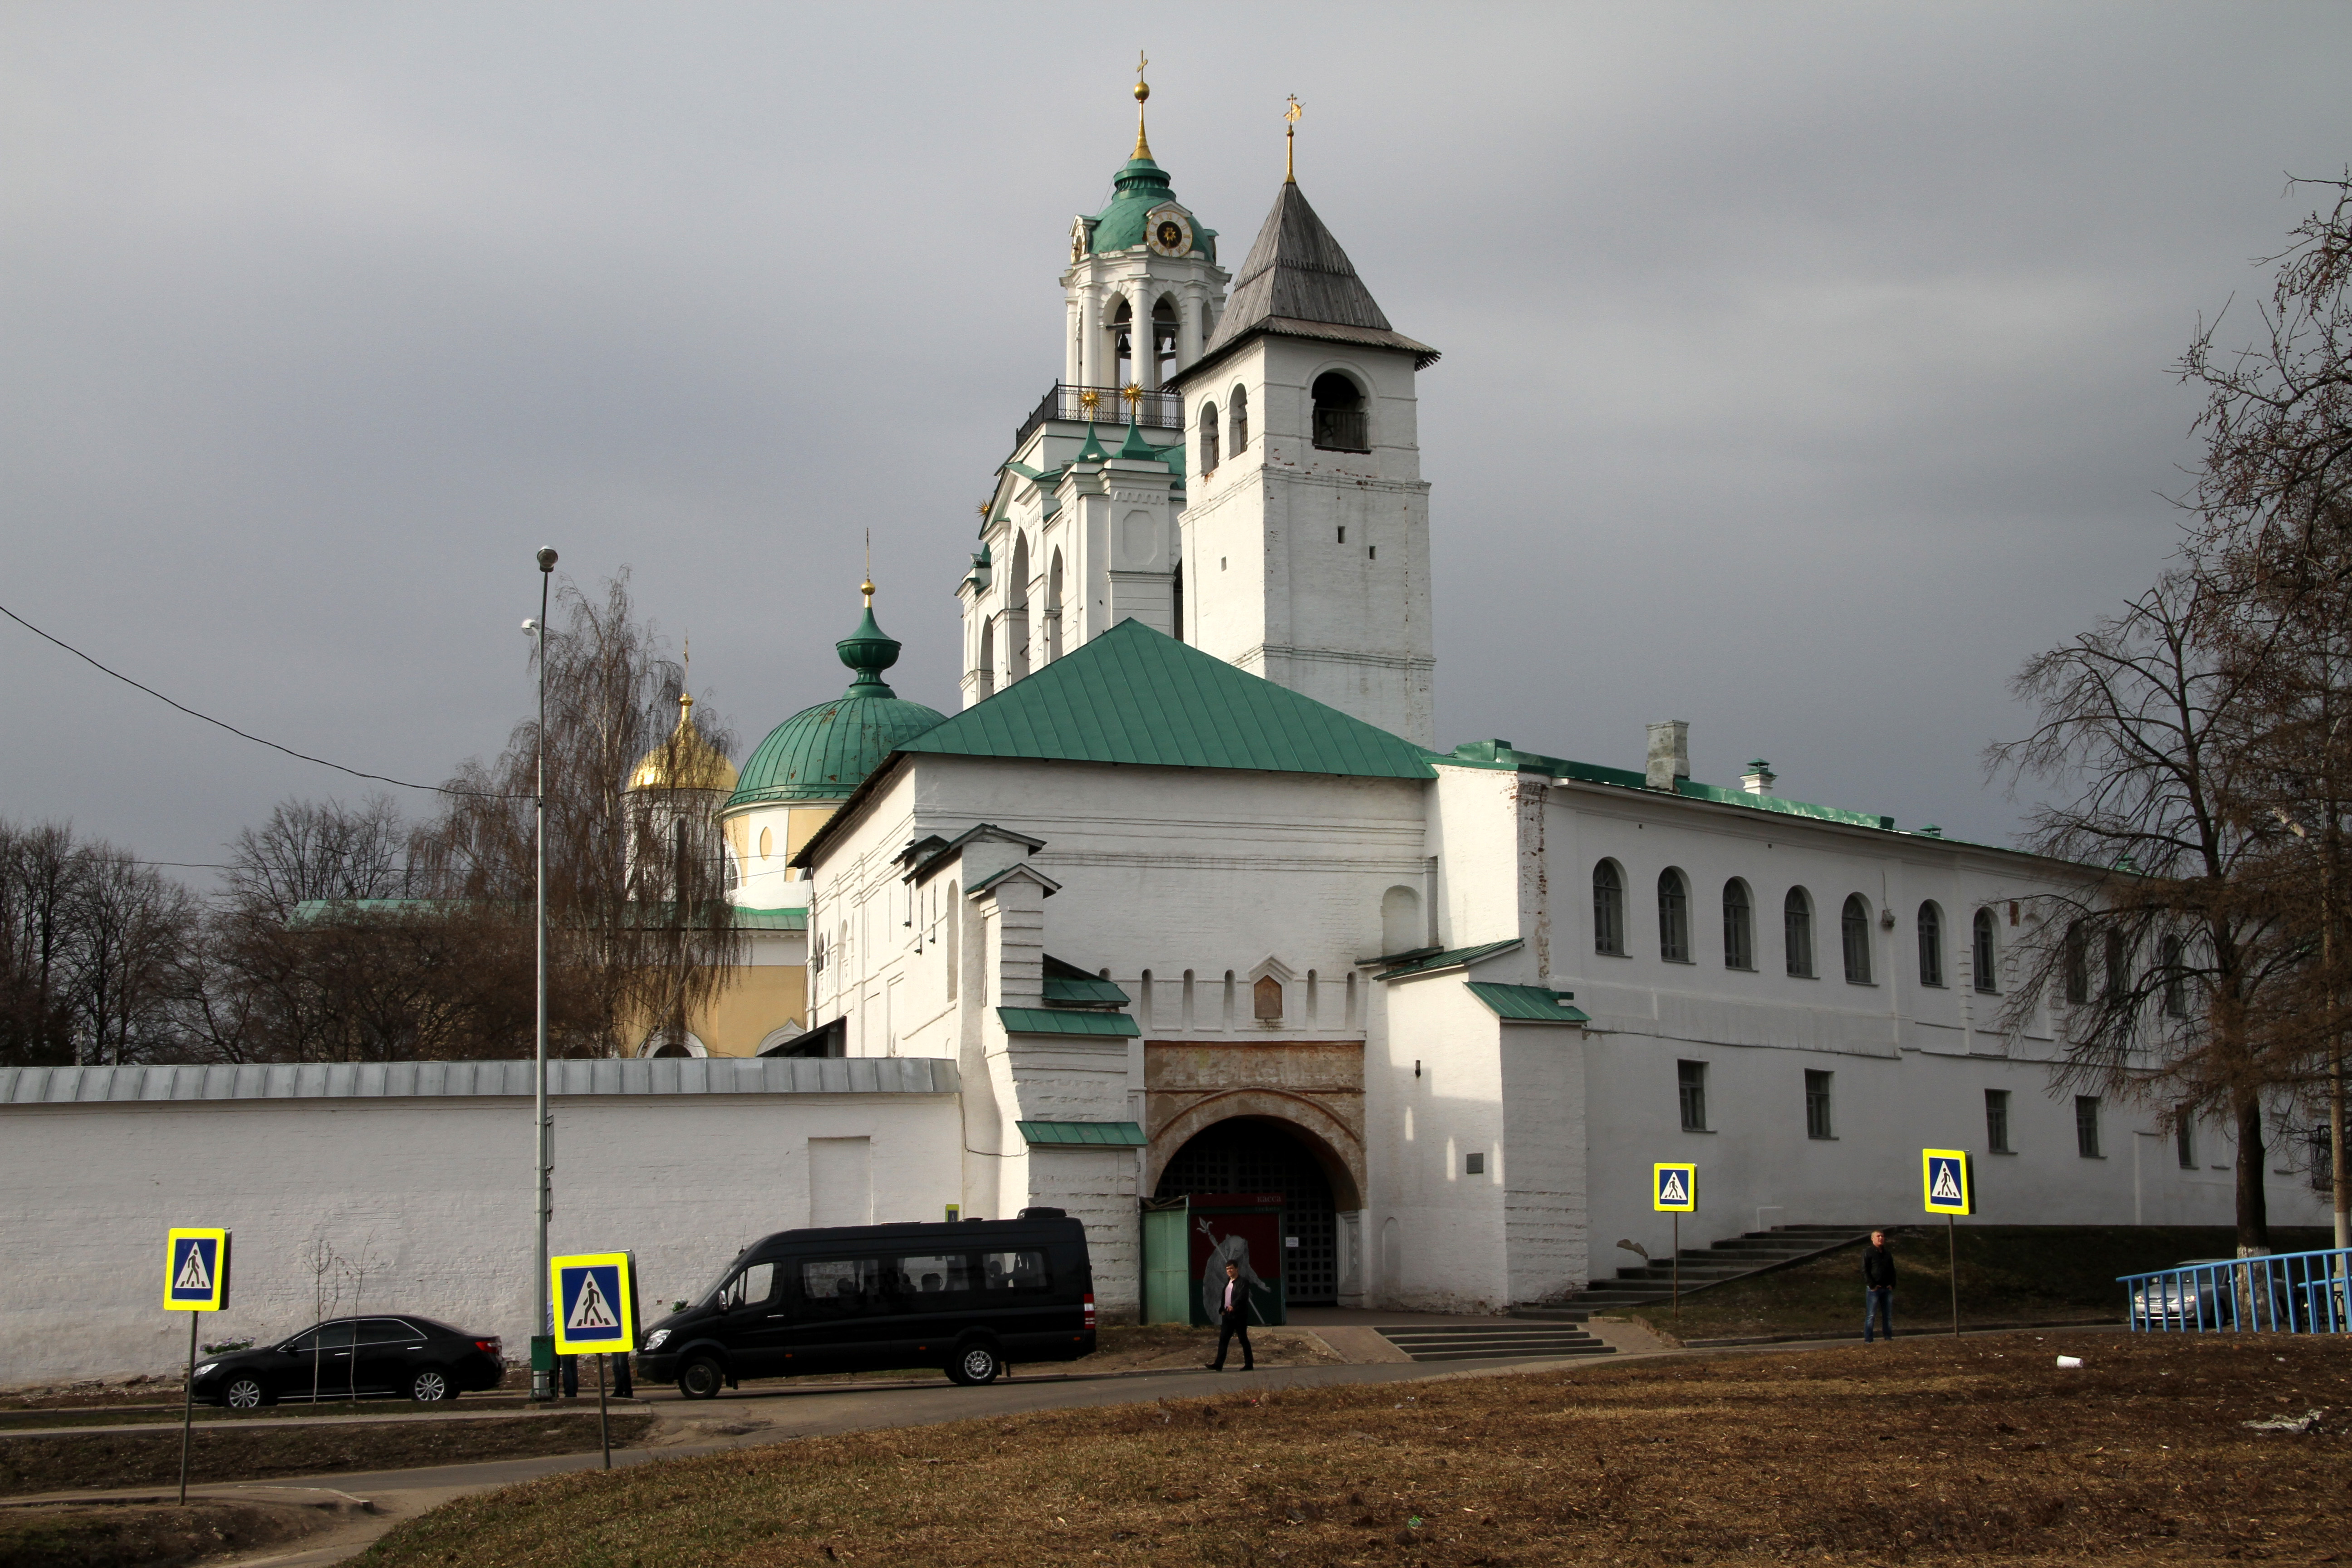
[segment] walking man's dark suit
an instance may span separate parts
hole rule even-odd
[[[1247,1331],[1250,1308],[1248,1286],[1243,1281],[1238,1263],[1229,1262],[1226,1267],[1226,1280],[1220,1297],[1220,1335],[1215,1361],[1211,1365],[1211,1370],[1223,1371],[1229,1343],[1237,1336],[1244,1358],[1244,1371],[1254,1371],[1254,1352]]]

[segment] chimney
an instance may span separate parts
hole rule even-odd
[[[1672,721],[1648,724],[1648,750],[1645,785],[1654,789],[1671,792],[1676,789],[1676,781],[1690,776],[1687,738],[1689,725],[1686,721]]]
[[[1776,777],[1766,760],[1760,758],[1751,761],[1748,771],[1741,775],[1741,786],[1747,793],[1759,795],[1769,795],[1772,794]]]

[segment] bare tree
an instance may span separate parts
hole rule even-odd
[[[100,842],[77,850],[68,908],[73,938],[72,1001],[76,1016],[77,1058],[86,1062],[116,1065],[178,1055],[182,1042],[177,1004],[181,955],[191,941],[200,918],[196,901],[186,889],[110,846]]]
[[[72,889],[76,870],[70,828],[55,823],[22,829],[0,820],[0,1065],[56,1065],[74,1060],[73,1017],[69,996]]]
[[[684,670],[659,655],[656,630],[635,616],[625,572],[606,584],[599,600],[563,582],[547,638],[549,897],[551,959],[567,1013],[551,1021],[551,1048],[568,1056],[634,1052],[650,1037],[677,1037],[688,1017],[728,985],[741,949],[727,900],[711,791],[688,788],[684,794],[706,797],[692,812],[651,816],[626,787],[641,761],[691,786],[707,755],[726,751],[733,739],[714,717],[681,718]],[[534,720],[520,724],[494,764],[469,763],[452,783],[461,791],[434,841],[436,885],[447,893],[528,910],[535,880],[531,805],[540,737]]]
[[[2347,1180],[2345,1034],[2352,1020],[2352,945],[2345,914],[2352,891],[2352,840],[2344,822],[2352,784],[2352,179],[2294,182],[2328,192],[2328,203],[2298,224],[2285,250],[2264,260],[2276,268],[2257,341],[2225,355],[2213,346],[2219,321],[2201,328],[2181,363],[2181,377],[2208,394],[2200,425],[2207,447],[2191,495],[2190,555],[2214,589],[2205,598],[2207,640],[2259,697],[2243,710],[2236,816],[2268,845],[2261,867],[2270,910],[2297,933],[2299,963],[2273,1004],[2252,1021],[2270,1053],[2300,1062],[2299,1087],[2326,1104],[2327,1171],[2337,1247],[2352,1246],[2352,1180]]]
[[[242,830],[230,847],[230,869],[223,880],[231,900],[286,921],[292,919],[297,905],[307,901],[402,899],[415,890],[411,869],[412,828],[388,796],[376,793],[353,808],[336,801],[287,800],[277,805],[261,828]]]
[[[2236,1216],[2241,1256],[2268,1251],[2263,1105],[2294,1073],[2255,1022],[2267,994],[2294,971],[2298,948],[2271,907],[2259,873],[2267,837],[2235,809],[2244,792],[2242,732],[2246,709],[2256,700],[2252,672],[2198,641],[2210,587],[2193,573],[2173,571],[2119,616],[2028,661],[2012,688],[2039,709],[2038,725],[2026,738],[1988,749],[1988,771],[2051,784],[2059,797],[2032,813],[2027,847],[2076,868],[2071,887],[2039,898],[2038,934],[2021,943],[2023,975],[2004,1007],[2004,1026],[2018,1030],[2043,999],[2057,1001],[2065,1052],[2060,1079],[2159,1106],[2166,1121],[2212,1110],[2228,1117],[2236,1132]]]

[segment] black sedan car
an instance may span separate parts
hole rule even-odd
[[[320,1323],[282,1342],[208,1357],[195,1366],[194,1397],[234,1409],[251,1409],[286,1399],[347,1399],[363,1395],[401,1397],[421,1402],[440,1402],[467,1391],[495,1388],[504,1375],[499,1339],[475,1335],[426,1318],[405,1315],[337,1319]]]

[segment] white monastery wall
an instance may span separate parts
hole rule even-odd
[[[0,1384],[167,1371],[184,1361],[188,1324],[160,1308],[163,1240],[170,1226],[222,1226],[235,1232],[231,1309],[200,1322],[204,1342],[289,1335],[321,1316],[310,1262],[321,1242],[364,1274],[326,1302],[325,1312],[412,1311],[504,1339],[509,1357],[526,1356],[534,1319],[530,1100],[462,1096],[403,1100],[310,1099],[0,1106],[0,1174],[12,1195],[0,1288]],[[702,1291],[740,1247],[767,1233],[812,1224],[939,1219],[960,1194],[956,1097],[946,1094],[612,1095],[555,1097],[553,1251],[635,1250],[649,1313]],[[866,1173],[867,1187],[812,1191],[812,1142],[819,1140],[863,1140],[862,1157],[835,1169]]]

